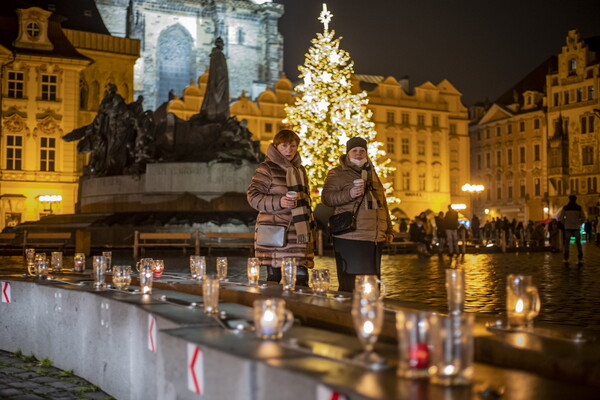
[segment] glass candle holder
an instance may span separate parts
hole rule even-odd
[[[52,271],[55,272],[59,272],[62,270],[63,262],[63,253],[61,252],[52,252],[51,255],[51,263]]]
[[[274,340],[281,339],[284,332],[288,330],[293,324],[293,314],[285,308],[285,300],[276,298],[271,298],[267,299],[261,299],[253,301],[253,311],[255,330],[258,337],[265,340]]]
[[[223,281],[227,280],[228,265],[228,261],[227,257],[217,257],[216,260],[216,270],[217,276],[219,280]]]
[[[374,346],[377,341],[383,325],[383,319],[384,315],[383,302],[380,298],[364,297],[359,293],[355,292],[353,295],[351,313],[354,326],[358,337],[364,349],[364,351],[356,357],[356,360],[369,365],[382,363],[381,357],[374,352]]]
[[[153,261],[155,261],[151,258],[141,258],[136,264],[136,270],[141,273],[142,269],[149,268],[152,270],[153,268]]]
[[[164,270],[164,260],[153,260],[153,273],[155,278],[157,278],[161,276]]]
[[[202,292],[204,308],[204,312],[208,314],[213,314],[218,313],[219,292],[220,286],[220,279],[213,275],[205,277],[202,282]]]
[[[48,261],[45,257],[45,253],[43,257],[37,257],[35,262],[36,268],[36,273],[38,278],[41,279],[47,279],[49,272],[49,265]]]
[[[152,294],[152,288],[154,272],[151,264],[145,264],[140,267],[139,276],[140,289],[142,294]]]
[[[386,291],[386,287],[384,283],[375,275],[357,275],[355,278],[355,288],[354,292],[360,294],[363,298],[384,299]]]
[[[292,291],[295,289],[295,285],[297,269],[296,259],[292,257],[285,257],[282,261],[282,270],[283,286],[283,290],[288,291]]]
[[[330,278],[330,273],[328,269],[312,269],[311,274],[312,289],[315,294],[325,294],[329,290],[331,277]]]
[[[407,378],[423,378],[428,377],[429,359],[430,357],[428,345],[428,338],[429,328],[428,313],[421,311],[406,311],[400,310],[396,312],[396,325],[398,336],[399,354],[398,375]]]
[[[257,285],[259,280],[260,270],[260,266],[258,258],[248,258],[247,269],[248,283],[251,285]]]
[[[507,287],[506,304],[508,327],[516,329],[532,327],[533,320],[539,313],[541,307],[539,295],[537,289],[532,283],[531,276],[511,274],[507,276]]]
[[[27,248],[25,252],[25,259],[28,272],[29,275],[34,276],[37,274],[35,259],[35,249],[33,248]]]
[[[115,265],[113,268],[113,283],[117,289],[122,290],[126,290],[129,286],[131,282],[131,266],[127,265]]]
[[[106,263],[104,256],[93,256],[92,262],[93,268],[94,288],[100,289],[105,287],[105,283]]]
[[[465,289],[465,274],[463,269],[446,269],[446,285],[449,314],[458,314],[462,313],[464,309]]]
[[[204,256],[192,255],[190,258],[190,272],[193,279],[199,280],[203,280],[206,275],[206,260]]]
[[[105,257],[106,267],[106,272],[112,272],[112,251],[105,251],[101,253],[103,254],[101,255]]]
[[[473,360],[474,356],[473,335],[473,328],[474,314],[464,314],[444,316],[436,314],[429,315],[429,346],[431,350],[429,373],[431,383],[447,386],[460,385],[470,385],[473,380]]]
[[[77,272],[84,272],[85,270],[85,254],[83,253],[75,253],[74,260],[74,271]]]

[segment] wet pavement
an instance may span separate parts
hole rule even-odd
[[[511,273],[531,275],[539,291],[542,306],[540,314],[536,320],[558,324],[584,326],[594,330],[600,330],[600,265],[600,249],[592,244],[584,244],[584,263],[577,265],[576,252],[571,251],[571,264],[564,264],[561,253],[536,252],[472,254],[451,258],[447,255],[424,258],[414,254],[384,255],[382,261],[382,277],[387,286],[387,297],[409,302],[419,303],[443,312],[447,310],[446,303],[445,272],[447,268],[464,268],[466,277],[465,311],[504,316],[506,276]],[[149,250],[147,256],[165,259],[165,272],[188,272],[189,256],[183,256],[180,250]],[[229,257],[229,278],[234,281],[245,281],[247,253],[238,252],[236,256]],[[332,290],[337,288],[334,257],[325,256],[315,258],[316,268],[329,268],[332,273]],[[131,249],[113,251],[113,264],[133,264]],[[21,256],[0,257],[0,266],[23,262]],[[207,257],[208,273],[215,270],[215,256]],[[72,252],[65,254],[65,267],[72,266]],[[261,270],[261,280],[265,279],[267,271]],[[91,257],[87,258],[88,271],[91,266]],[[100,254],[100,250],[91,253]]]

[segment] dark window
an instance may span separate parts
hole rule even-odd
[[[539,129],[540,127],[540,121],[537,117],[535,120],[534,118],[534,129]]]
[[[507,163],[508,165],[512,165],[513,154],[512,149],[507,149]]]
[[[50,101],[56,101],[57,97],[57,79],[56,75],[42,75],[41,98],[41,100]]]
[[[583,134],[587,133],[587,118],[586,116],[582,116],[580,119],[580,125],[581,133]]]
[[[594,147],[592,146],[583,146],[582,151],[582,161],[583,165],[590,165],[594,164]]]
[[[534,189],[535,191],[535,196],[540,196],[541,192],[541,182],[539,178],[536,178],[535,181]]]
[[[387,140],[387,153],[390,154],[394,154],[395,152],[395,147],[394,138],[392,137],[388,137]]]
[[[393,124],[395,121],[395,113],[392,111],[388,111],[387,114],[387,123],[389,124]]]
[[[540,150],[540,146],[541,145],[538,144],[534,145],[534,161],[540,161],[541,154]]]
[[[29,36],[33,38],[35,38],[39,36],[40,34],[40,27],[37,23],[33,22],[31,22],[26,25],[26,31]]]
[[[273,127],[272,123],[265,123],[265,132],[268,133],[272,133],[273,129]]]
[[[520,163],[525,163],[525,147],[520,147],[519,152],[519,159]]]
[[[520,132],[524,132],[525,130],[525,123],[524,121],[520,121],[519,124],[519,130]]]
[[[8,73],[8,90],[7,97],[12,98],[24,98],[24,74],[21,72],[16,72],[12,71]]]
[[[22,152],[23,148],[22,141],[22,136],[6,135],[6,170],[22,170]]]
[[[42,137],[40,144],[40,171],[55,171],[55,160],[56,142],[56,138],[50,138]]]

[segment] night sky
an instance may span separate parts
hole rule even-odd
[[[341,48],[349,52],[355,64],[355,73],[400,77],[409,75],[411,87],[429,81],[436,84],[446,77],[463,95],[463,104],[468,105],[487,98],[493,101],[548,57],[559,53],[569,29],[577,28],[583,37],[600,36],[600,0],[521,0],[517,1],[457,0],[327,0],[327,7],[334,14],[329,28],[336,30],[336,36],[342,36]],[[317,19],[322,7],[323,0],[274,0],[285,5],[285,13],[280,22],[280,31],[284,37],[284,71],[293,82],[299,75],[297,65],[302,64],[311,39],[323,28]]]

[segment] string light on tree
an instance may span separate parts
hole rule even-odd
[[[335,31],[329,29],[329,24],[333,16],[324,3],[318,20],[323,24],[323,33],[317,33],[306,55],[304,64],[299,67],[301,82],[295,89],[298,94],[294,104],[286,107],[286,117],[283,122],[299,133],[302,140],[302,152],[314,197],[317,202],[327,173],[331,168],[337,165],[341,156],[345,154],[345,143],[350,137],[361,136],[369,141],[368,153],[380,177],[386,177],[393,169],[388,166],[390,161],[381,148],[382,144],[376,141],[376,133],[372,119],[372,113],[367,107],[368,101],[366,92],[353,93],[351,79],[353,72],[353,63],[348,53],[338,47],[341,38],[335,38]],[[388,195],[391,194],[391,184],[385,184]]]

